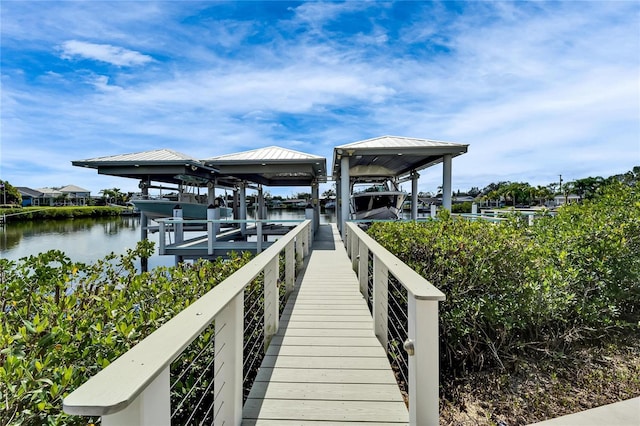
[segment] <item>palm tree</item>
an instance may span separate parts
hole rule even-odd
[[[535,190],[536,198],[537,198],[540,205],[544,205],[548,199],[550,199],[553,195],[552,191],[547,187],[546,187],[539,185]]]
[[[566,204],[568,204],[568,196],[575,191],[575,183],[573,182],[566,182],[562,187],[562,194],[564,195],[565,203]]]

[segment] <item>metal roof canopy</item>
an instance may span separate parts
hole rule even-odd
[[[219,186],[233,186],[242,180],[267,186],[310,186],[315,183],[326,182],[326,158],[274,146],[253,150],[199,160],[169,149],[165,149],[72,161],[72,165],[96,169],[101,174],[174,184],[187,183],[203,187],[207,182],[215,180]]]
[[[77,166],[97,169],[98,173],[108,175],[173,184],[177,185],[186,182],[198,186],[205,186],[207,182],[211,181],[219,175],[218,170],[206,165],[200,161],[181,153],[167,149],[149,151],[72,161],[72,165]]]
[[[326,182],[326,158],[275,146],[268,147],[205,159],[203,163],[218,170],[222,175],[229,176],[267,186],[309,186],[322,182]]]
[[[455,143],[414,138],[390,136],[383,136],[334,147],[333,163],[333,179],[338,180],[341,174],[341,158],[348,157],[349,161],[349,176],[360,182],[374,181],[390,177],[394,177],[403,180],[410,178],[410,174],[443,162],[445,155],[449,155],[453,158],[467,152],[468,145]]]

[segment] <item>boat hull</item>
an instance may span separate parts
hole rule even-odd
[[[207,205],[197,203],[179,202],[168,200],[132,200],[131,202],[143,213],[150,219],[158,219],[162,218],[173,217],[173,211],[175,207],[179,205],[182,209],[182,217],[186,220],[207,220]],[[232,217],[232,210],[227,207],[220,207],[220,218],[227,218]]]
[[[402,205],[407,196],[407,193],[396,191],[372,191],[353,194],[351,200],[351,206],[352,218],[358,220],[396,220],[401,218]]]

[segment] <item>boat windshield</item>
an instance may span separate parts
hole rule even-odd
[[[360,211],[373,210],[378,208],[387,207],[394,207],[397,195],[386,194],[376,195],[375,193],[371,193],[366,196],[360,196],[354,197],[355,210],[359,212]]]

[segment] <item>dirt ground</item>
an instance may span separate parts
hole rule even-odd
[[[474,374],[441,384],[444,395],[441,399],[440,425],[486,425],[509,426],[524,425],[640,396],[640,332],[628,334],[599,345],[576,350],[568,355],[545,356],[538,359],[517,360],[507,366],[509,372],[498,370]]]

